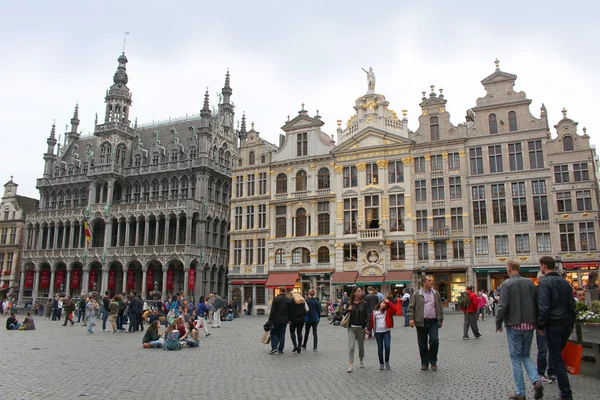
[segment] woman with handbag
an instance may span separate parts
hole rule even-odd
[[[368,311],[368,307],[366,302],[362,300],[363,293],[361,287],[354,287],[350,297],[349,305],[344,312],[345,316],[340,325],[347,328],[349,359],[349,365],[347,370],[348,374],[353,372],[353,368],[355,344],[358,340],[360,368],[364,368],[363,360],[364,353],[365,330],[367,327]]]

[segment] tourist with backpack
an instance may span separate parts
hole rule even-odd
[[[459,299],[458,304],[464,314],[463,335],[464,341],[469,339],[468,331],[470,326],[475,337],[476,338],[481,337],[477,323],[478,301],[478,297],[473,292],[473,285],[468,285],[465,292],[462,292]]]

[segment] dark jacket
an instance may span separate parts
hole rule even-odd
[[[501,284],[500,302],[496,317],[496,329],[501,329],[503,321],[506,328],[523,323],[535,323],[537,310],[536,301],[537,297],[535,287],[532,281],[517,274],[512,276]]]
[[[306,303],[304,302],[300,303],[296,303],[295,299],[290,299],[289,314],[289,320],[293,323],[299,324],[300,323],[304,323],[306,314]]]
[[[271,310],[269,316],[269,320],[275,324],[285,324],[288,322],[289,314],[290,303],[289,299],[286,295],[282,293],[275,297],[276,298],[272,301]]]
[[[576,316],[576,304],[572,294],[572,290],[568,282],[556,272],[547,273],[539,285],[538,290],[538,306],[537,329],[543,329],[547,326],[556,325],[574,325]]]
[[[74,311],[75,307],[75,305],[72,300],[68,300],[64,302],[63,308],[64,312],[68,314]]]
[[[377,304],[380,302],[378,297],[376,294],[372,293],[366,296],[364,300],[365,300],[368,306],[368,310],[370,314],[371,313]]]
[[[369,315],[369,311],[367,303],[364,300],[357,304],[353,303],[349,303],[347,308],[344,310],[343,314],[345,315],[349,312],[353,313],[350,317],[350,323],[349,327],[361,325],[360,326],[366,329]],[[352,311],[347,310],[351,306],[353,307]]]
[[[136,313],[139,314],[143,314],[143,312],[144,300],[139,297],[136,300]]]
[[[155,341],[159,339],[161,337],[160,336],[157,331],[150,332],[147,330],[144,335],[142,343],[150,343],[151,341]]]
[[[131,298],[128,303],[128,313],[131,314],[137,314],[137,299],[133,298]]]
[[[409,305],[408,312],[408,316],[409,320],[414,320],[416,327],[424,327],[424,306],[425,302],[424,300],[423,289],[419,289],[412,297]],[[443,308],[440,293],[431,288],[433,292],[436,311],[436,316],[438,324],[442,323],[444,318],[443,313]]]
[[[309,310],[306,316],[306,322],[311,323],[318,323],[320,320],[320,304],[318,300],[314,298],[308,298],[307,297],[306,302],[309,308]]]
[[[108,312],[109,310],[110,302],[108,296],[104,296],[102,300],[103,302],[103,307],[104,311]]]
[[[81,310],[85,310],[86,306],[85,298],[82,297],[78,303],[78,308]]]

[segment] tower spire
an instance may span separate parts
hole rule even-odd
[[[127,87],[128,77],[126,70],[127,58],[124,52],[117,58],[118,66],[113,78],[114,83],[109,89],[106,94],[105,100],[106,104],[105,119],[104,123],[119,122],[130,126],[129,115],[130,107],[132,102],[130,89]]]
[[[201,114],[202,118],[209,117],[211,116],[211,113],[209,101],[209,95],[208,88],[206,88],[206,91],[204,96],[204,100],[203,107],[201,110]]]
[[[223,100],[223,104],[230,104],[230,98],[232,93],[232,89],[230,85],[230,75],[229,70],[227,70],[225,79],[225,83],[223,88],[222,90]]]
[[[245,111],[242,116],[241,127],[238,133],[238,136],[241,142],[245,141],[247,137],[246,122]]]
[[[70,122],[71,122],[71,131],[68,136],[70,137],[72,136],[76,136],[78,128],[80,121],[78,117],[78,104],[77,102],[74,111],[73,117]]]

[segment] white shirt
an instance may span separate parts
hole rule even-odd
[[[386,325],[386,314],[385,312],[377,311],[373,311],[374,324],[374,328],[376,333],[383,333],[388,331],[389,330]]]

